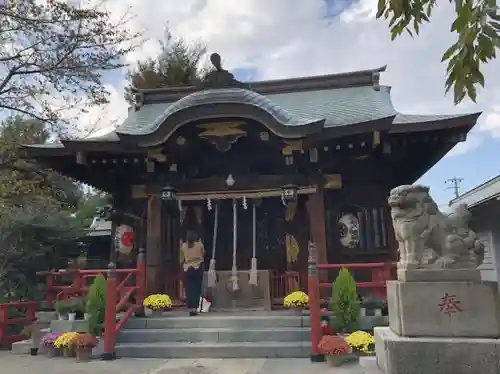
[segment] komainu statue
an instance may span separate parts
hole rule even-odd
[[[400,259],[399,268],[416,269],[440,268],[455,269],[469,269],[478,267],[484,260],[484,246],[479,241],[475,233],[468,227],[471,215],[466,205],[461,205],[449,216],[443,214],[429,194],[429,188],[421,185],[403,185],[391,190],[388,202],[390,207],[394,230],[399,246]]]

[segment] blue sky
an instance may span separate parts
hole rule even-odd
[[[461,194],[492,178],[500,175],[500,145],[499,141],[489,137],[478,147],[464,154],[444,158],[439,162],[422,177],[419,182],[430,186],[434,199],[441,204],[445,203],[454,197],[452,192],[444,182],[447,179],[456,177],[465,179],[461,185]]]

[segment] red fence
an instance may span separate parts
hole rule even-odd
[[[89,279],[101,275],[106,275],[106,304],[104,338],[104,352],[103,359],[113,359],[117,333],[134,313],[141,313],[145,296],[146,278],[146,268],[143,250],[138,254],[137,268],[127,269],[118,269],[114,268],[95,270],[72,270],[60,272],[45,272],[38,274],[45,277],[47,284],[46,301],[47,307],[52,308],[55,301],[84,296],[88,293],[89,285]],[[30,325],[36,318],[35,314],[37,302],[16,302],[5,304],[0,304],[0,345],[6,345],[27,338],[21,334],[8,334],[8,327],[15,325]],[[13,310],[23,313],[25,317],[10,318],[8,313]],[[125,311],[121,319],[117,320],[117,312]]]
[[[8,333],[9,326],[26,326],[31,325],[36,318],[35,315],[37,303],[35,302],[28,301],[24,302],[15,302],[3,304],[0,304],[0,347],[10,346],[12,343],[28,338],[24,335],[19,333]],[[14,315],[11,319],[9,316],[9,312]]]
[[[143,313],[143,302],[145,298],[146,286],[146,268],[144,252],[141,250],[138,256],[137,265],[136,269],[122,269],[118,270],[112,267],[108,269],[107,274],[106,297],[106,302],[104,338],[104,352],[101,359],[107,360],[111,360],[115,358],[115,347],[117,334],[134,313]],[[117,320],[117,313],[123,309],[127,310],[120,320]],[[127,286],[127,282],[131,281],[135,276],[135,284],[132,286]],[[124,275],[119,282],[117,275],[121,273]]]
[[[321,305],[320,289],[331,288],[333,283],[320,282],[319,271],[325,271],[335,269],[347,268],[352,270],[357,269],[367,269],[371,271],[373,280],[365,282],[356,282],[358,288],[363,289],[372,289],[372,295],[378,296],[381,299],[386,300],[386,284],[387,280],[394,279],[393,272],[396,264],[391,262],[383,263],[368,263],[346,264],[317,264],[316,255],[316,249],[314,243],[309,244],[308,290],[310,318],[310,326],[311,346],[312,350],[311,361],[322,360],[323,357],[318,349],[318,345],[322,336],[321,324],[320,320],[322,315],[321,309]]]

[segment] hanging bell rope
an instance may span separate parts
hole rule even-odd
[[[256,286],[257,286],[258,282],[257,269],[256,246],[256,206],[255,201],[252,205],[252,253],[251,266],[249,278],[249,284]]]
[[[212,253],[208,271],[207,276],[207,287],[215,287],[216,283],[216,277],[215,266],[216,258],[215,260],[216,250],[217,238],[218,224],[218,220],[219,204],[215,204],[214,221],[214,225],[212,245]]]
[[[232,291],[234,292],[238,290],[239,289],[238,274],[236,259],[237,243],[237,203],[236,199],[233,199],[233,260],[231,276]]]

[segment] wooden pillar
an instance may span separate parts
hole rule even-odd
[[[164,280],[162,248],[162,199],[158,196],[149,196],[148,201],[147,213],[146,264],[147,269],[146,286],[146,294],[161,293],[163,292]]]
[[[328,263],[326,234],[325,223],[325,214],[324,193],[323,187],[317,186],[317,192],[313,194],[309,195],[309,199],[307,203],[307,207],[309,218],[311,237],[316,246],[317,263],[322,264]]]
[[[315,245],[317,264],[328,264],[326,235],[326,228],[324,196],[324,189],[318,185],[316,193],[309,195],[309,198],[307,206],[309,216],[310,232],[311,238]],[[328,271],[324,270],[322,271],[318,271],[318,278],[320,282],[327,282],[329,278]],[[330,290],[323,289],[318,291],[322,299],[328,299]]]

